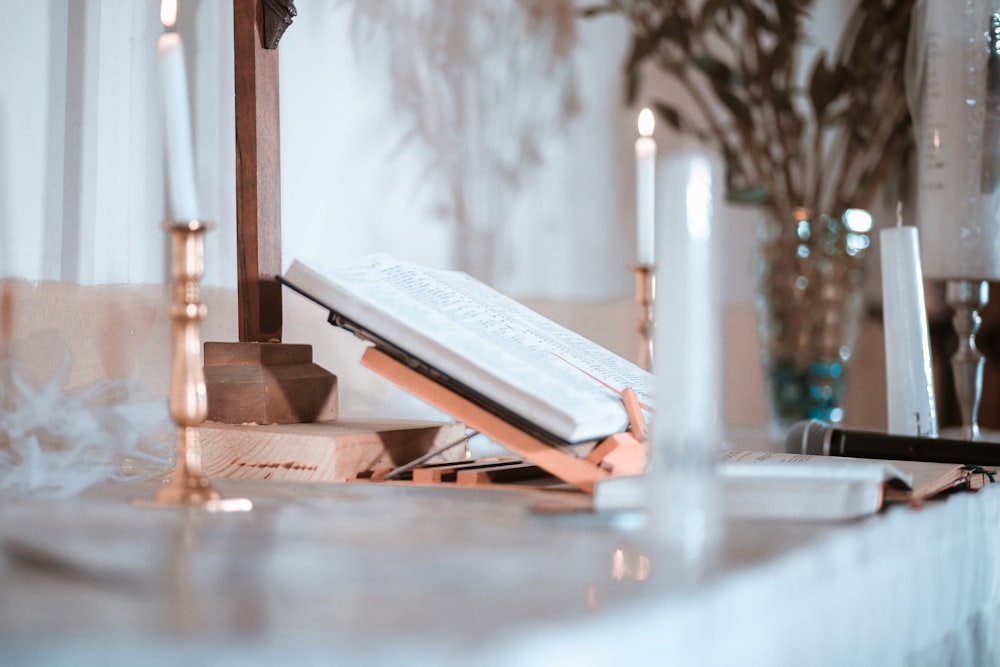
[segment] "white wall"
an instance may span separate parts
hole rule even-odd
[[[164,198],[163,135],[155,43],[160,31],[157,0],[0,0],[11,29],[0,51],[0,276],[88,283],[164,283],[167,240],[159,225],[168,214]],[[503,291],[568,312],[598,328],[591,337],[633,348],[622,332],[635,336],[632,321],[602,322],[591,316],[610,300],[627,307],[633,288],[635,193],[634,143],[638,108],[624,108],[619,72],[627,44],[626,26],[616,17],[574,21],[571,55],[553,70],[505,72],[497,52],[480,52],[475,41],[448,45],[446,63],[463,101],[483,103],[466,89],[491,84],[491,118],[481,127],[462,125],[458,152],[476,169],[483,150],[512,151],[522,181],[497,187],[488,170],[469,174],[471,208],[502,221],[500,269],[492,280]],[[486,10],[524,5],[482,0],[296,0],[299,15],[280,43],[283,259],[347,259],[379,250],[441,268],[455,265],[456,232],[448,211],[450,171],[440,165],[453,157],[447,132],[433,141],[413,134],[415,107],[401,102],[393,55],[419,14],[456,8],[479,22]],[[193,117],[200,214],[218,225],[207,238],[206,286],[235,287],[235,163],[231,2],[180,0],[179,30],[185,42]],[[726,402],[736,424],[761,422],[750,265],[756,217],[752,211],[724,206],[716,186],[713,227],[721,236],[722,253],[715,259],[729,311],[726,347]],[[671,155],[685,144],[658,126],[660,157],[659,220],[677,211],[676,184],[665,180]],[[500,11],[486,43],[536,58],[522,24]],[[845,10],[840,0],[821,0],[815,15],[828,40]],[[531,136],[539,158],[531,161],[511,147],[516,136]],[[576,114],[553,120],[568,98],[576,101]],[[445,115],[454,107],[430,95],[432,111]],[[516,123],[505,129],[507,101],[517,107]],[[671,100],[670,86],[653,78],[657,95]],[[545,48],[545,31],[529,35]],[[212,313],[230,324],[236,313]],[[435,51],[424,48],[419,57],[431,58]]]
[[[12,25],[24,26],[0,43],[0,57],[5,64],[1,71],[3,95],[0,99],[0,240],[0,258],[4,271],[26,275],[39,275],[43,270],[58,271],[59,231],[63,215],[61,195],[47,188],[46,168],[61,172],[64,157],[61,142],[46,141],[49,136],[62,136],[65,120],[60,113],[66,93],[65,56],[61,53],[65,35],[66,10],[52,12],[45,2],[33,3],[17,3]],[[54,44],[51,35],[53,25],[60,34]],[[43,249],[43,241],[48,236],[52,244]],[[15,3],[5,3],[13,8]]]
[[[157,1],[111,0],[0,0],[0,6],[16,28],[2,45],[0,127],[0,275],[90,283],[163,282],[166,239],[158,226],[166,216],[160,100],[154,42],[160,31]],[[347,258],[379,250],[439,267],[455,264],[455,226],[442,211],[449,181],[435,165],[441,151],[412,136],[413,114],[397,104],[390,75],[392,39],[400,27],[390,21],[376,29],[359,27],[359,6],[350,1],[298,0],[299,15],[280,43],[284,259]],[[540,161],[535,165],[524,163],[522,183],[488,194],[502,214],[500,243],[511,244],[493,282],[515,295],[591,300],[628,296],[633,288],[628,265],[634,258],[634,167],[632,151],[637,109],[623,108],[619,72],[628,34],[620,20],[608,17],[574,22],[576,42],[571,52],[572,79],[564,75],[548,88],[512,88],[519,82],[496,79],[532,102],[518,110],[521,126],[531,125],[531,104],[549,115],[543,133],[536,135]],[[185,42],[193,110],[200,211],[219,226],[208,238],[207,285],[235,285],[234,148],[232,110],[232,21],[230,5],[216,0],[180,0],[179,30]],[[727,242],[736,258],[725,263],[738,301],[749,301],[744,285],[753,219],[742,212]],[[579,111],[560,124],[552,122],[552,109],[565,86],[572,86]],[[432,4],[392,0],[366,0],[365,9],[428,11]],[[459,61],[453,64],[469,86],[480,80],[479,63]],[[671,142],[662,129],[656,135],[665,149]],[[524,40],[510,43],[509,50],[526,49]]]

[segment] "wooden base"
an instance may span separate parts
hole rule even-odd
[[[202,467],[206,477],[305,482],[341,482],[351,480],[367,470],[391,468],[407,463],[426,453],[460,438],[464,432],[464,426],[456,422],[445,424],[421,421],[387,420],[340,420],[299,424],[242,426],[207,422],[199,427],[202,451]],[[435,461],[456,461],[464,458],[464,448],[453,448]]]
[[[312,362],[312,349],[310,345],[298,344],[241,342],[237,343],[209,342],[204,344],[205,376],[208,400],[208,420],[228,424],[289,424],[331,420],[338,416],[337,377]]]

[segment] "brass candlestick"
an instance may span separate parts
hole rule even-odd
[[[953,326],[958,337],[958,346],[951,359],[955,390],[963,422],[964,438],[971,440],[979,440],[978,412],[982,393],[984,362],[984,357],[977,348],[975,340],[981,321],[980,310],[987,304],[989,296],[989,285],[987,281],[971,280],[948,280],[945,285],[945,302],[954,309]]]
[[[208,310],[199,300],[199,281],[204,273],[204,234],[212,225],[199,219],[165,224],[164,228],[170,233],[172,242],[172,270],[173,288],[171,314],[173,324],[172,365],[169,404],[171,416],[179,429],[177,460],[170,482],[158,490],[154,498],[133,501],[134,505],[146,507],[184,506],[199,507],[211,511],[247,511],[253,508],[251,501],[243,498],[225,499],[209,482],[202,471],[200,438],[197,426],[205,420],[207,413],[207,395],[201,359],[199,325]]]
[[[654,319],[655,283],[655,273],[653,265],[644,263],[632,265],[636,275],[636,282],[635,295],[639,308],[640,315],[637,326],[640,337],[638,360],[638,365],[649,371],[653,371],[654,355],[653,333]]]

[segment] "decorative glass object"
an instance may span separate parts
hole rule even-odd
[[[844,417],[843,404],[849,371],[864,311],[864,262],[870,242],[872,219],[868,211],[848,208],[841,216],[817,215],[807,208],[794,208],[792,225],[765,212],[761,216],[755,267],[757,285],[756,306],[770,430],[772,437],[780,438],[796,421],[813,418],[838,424]]]
[[[957,3],[946,0],[926,0],[915,7],[905,73],[905,91],[918,142],[918,224],[922,241],[921,256],[926,278],[945,281],[946,302],[954,311],[953,324],[959,343],[951,359],[955,397],[961,411],[965,439],[980,439],[978,417],[983,385],[985,359],[975,344],[982,311],[989,301],[989,281],[1000,281],[1000,6],[988,0],[967,0]]]

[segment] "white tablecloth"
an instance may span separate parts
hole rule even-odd
[[[529,510],[542,497],[529,493],[356,484],[298,486],[231,481],[219,485],[225,492],[253,497],[258,507],[245,516],[131,508],[126,499],[151,496],[150,486],[108,486],[71,500],[0,497],[0,664],[176,664],[181,657],[198,657],[201,664],[656,665],[998,665],[1000,490],[992,488],[930,504],[917,511],[903,506],[863,522],[830,525],[782,522],[730,522],[721,570],[686,592],[663,585],[666,564],[644,546],[640,535],[604,517],[542,514]]]

